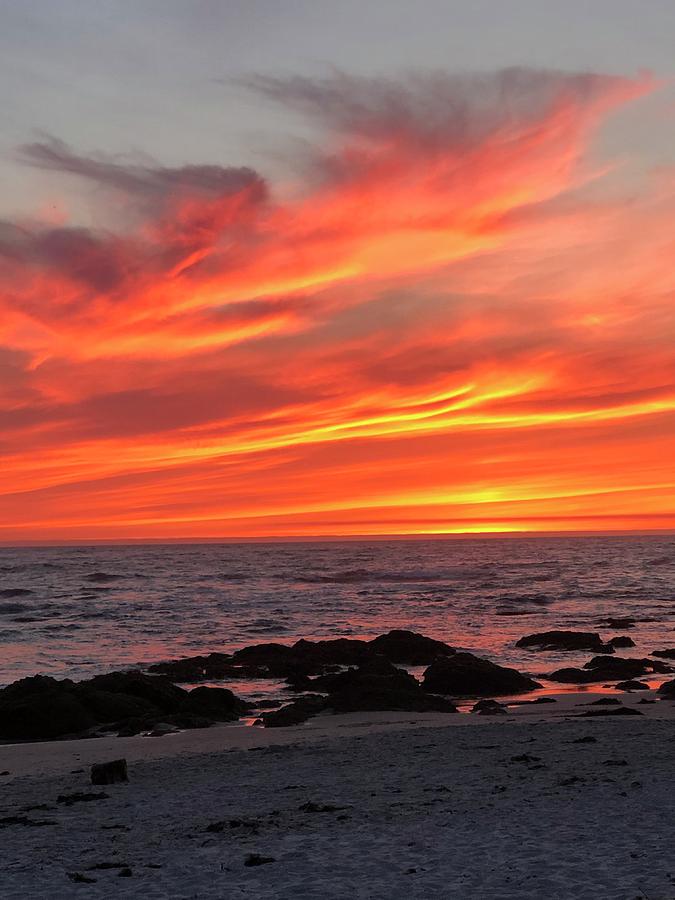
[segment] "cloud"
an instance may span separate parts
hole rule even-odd
[[[0,227],[0,393],[4,403],[0,463],[9,480],[0,507],[7,534],[232,534],[368,528],[443,522],[570,522],[604,513],[609,492],[617,516],[634,516],[641,496],[645,515],[660,515],[671,500],[665,448],[675,449],[674,279],[669,248],[675,189],[667,176],[609,191],[601,176],[615,161],[590,159],[592,137],[611,111],[651,90],[651,79],[513,69],[474,77],[422,72],[394,79],[362,78],[338,72],[321,79],[252,77],[247,87],[310,118],[319,132],[314,145],[295,160],[294,180],[276,186],[252,169],[213,165],[164,166],[152,160],[77,152],[53,137],[19,150],[26,165],[48,171],[66,191],[89,189],[96,213],[90,222],[5,221]]]
[[[576,73],[515,67],[494,73],[472,74],[453,74],[441,71],[415,72],[396,78],[355,76],[338,70],[327,77],[257,75],[241,80],[244,85],[273,101],[294,107],[308,117],[318,120],[351,140],[355,138],[377,139],[382,136],[414,135],[420,146],[463,150],[480,143],[495,132],[518,132],[531,127],[540,128],[552,111],[562,107],[572,107],[578,110],[581,119],[641,95],[652,88],[655,81],[647,74],[634,79],[593,73]]]
[[[264,180],[254,170],[244,167],[225,167],[218,165],[188,165],[170,168],[155,164],[116,161],[102,154],[87,156],[77,154],[63,141],[49,135],[46,140],[22,145],[18,150],[18,158],[25,163],[40,169],[73,175],[97,184],[142,197],[165,199],[182,193],[202,195],[206,197],[220,197],[238,194],[245,190],[258,202],[265,199],[267,190]]]

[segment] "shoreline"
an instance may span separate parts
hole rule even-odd
[[[208,728],[184,730],[157,736],[142,734],[126,737],[108,736],[39,741],[0,743],[0,771],[8,771],[2,782],[37,774],[56,774],[69,772],[75,767],[88,766],[124,756],[129,762],[214,754],[238,750],[248,750],[334,740],[356,735],[360,736],[419,728],[443,729],[481,727],[498,724],[506,726],[561,723],[578,720],[592,723],[605,718],[581,718],[582,714],[603,707],[593,707],[598,700],[620,699],[616,692],[597,690],[548,694],[557,702],[544,704],[533,703],[525,698],[505,700],[509,712],[499,716],[478,715],[463,709],[455,715],[431,712],[379,711],[336,714],[322,713],[299,725],[271,728],[258,727],[245,721],[215,724]],[[658,696],[651,690],[620,695],[622,707],[637,708],[643,717],[637,721],[675,721],[675,702]],[[653,704],[642,704],[641,700],[654,700]]]

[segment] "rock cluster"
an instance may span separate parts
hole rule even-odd
[[[413,665],[429,665],[436,657],[448,655],[454,652],[449,645],[414,632],[403,630],[393,630],[370,641],[343,638],[315,641],[302,639],[291,645],[276,643],[264,643],[243,648],[231,654],[215,653],[155,664],[149,668],[150,672],[163,675],[177,682],[196,683],[200,681],[227,678],[241,679],[266,677],[285,678],[293,682],[314,675],[323,674],[328,665],[351,666],[358,665],[377,654],[394,663]]]
[[[519,639],[516,643],[517,647],[533,650],[546,651],[582,651],[586,650],[598,653],[614,653],[614,647],[613,642],[603,642],[598,632],[581,632],[557,630],[527,635]]]
[[[663,674],[673,671],[671,666],[649,658],[628,658],[599,656],[594,657],[581,668],[572,667],[559,669],[548,675],[549,680],[562,683],[584,684],[589,683],[631,680],[643,676],[653,674]]]
[[[122,734],[134,734],[153,727],[159,722],[168,723],[184,728],[202,727],[216,721],[234,721],[250,708],[227,689],[201,687],[188,692],[161,676],[153,676],[133,671],[108,673],[79,683],[42,676],[27,677],[0,691],[0,740],[43,740],[97,732],[102,728]]]

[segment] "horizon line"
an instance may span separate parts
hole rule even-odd
[[[489,539],[502,540],[528,538],[575,537],[613,537],[660,536],[675,535],[675,528],[665,529],[614,529],[596,530],[504,531],[427,533],[393,534],[312,535],[256,536],[218,536],[194,538],[187,537],[137,538],[119,538],[52,540],[0,541],[0,550],[42,547],[141,546],[226,544],[263,544],[274,543],[285,544],[308,543],[374,542]]]

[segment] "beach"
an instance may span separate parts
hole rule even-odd
[[[231,547],[12,551],[4,555],[3,660],[0,694],[0,898],[11,900],[130,897],[211,900],[315,898],[513,900],[675,900],[675,864],[671,876],[672,765],[675,713],[672,580],[675,564],[671,538],[655,543],[631,539],[443,543],[420,542],[324,547],[312,543],[281,552]],[[91,766],[124,758],[129,783],[91,784]]]
[[[549,705],[520,704],[499,716],[386,713],[323,714],[298,727],[269,729],[227,725],[159,737],[104,738],[0,746],[2,833],[0,846],[3,898],[280,898],[565,898],[669,900],[675,896],[671,824],[675,806],[672,790],[673,702],[640,703],[645,694],[623,696],[623,705],[643,712],[643,716],[578,716],[618,707],[595,704],[599,694],[565,694]],[[128,760],[129,784],[90,785],[90,764],[120,757]]]

